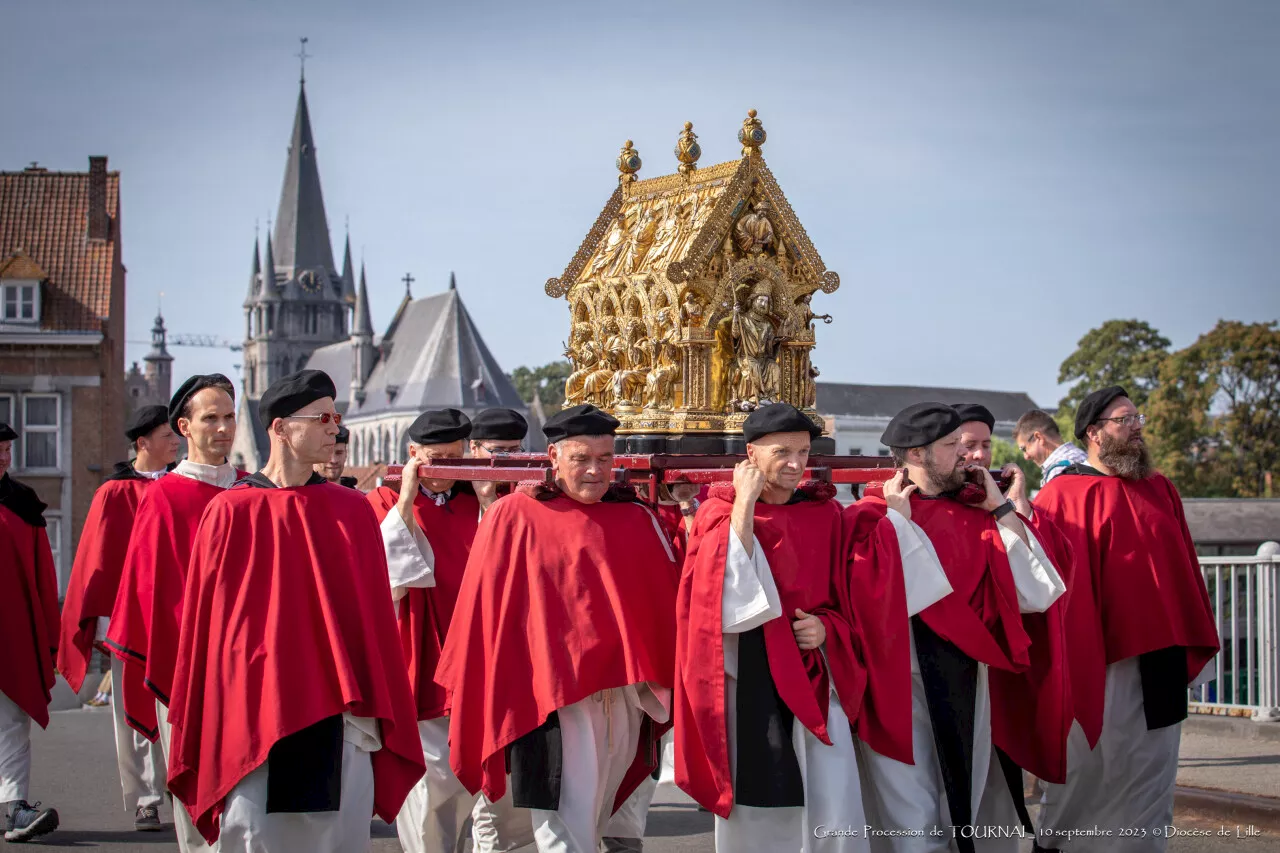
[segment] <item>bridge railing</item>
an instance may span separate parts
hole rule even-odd
[[[1248,717],[1260,720],[1280,720],[1280,639],[1277,635],[1280,624],[1280,560],[1272,557],[1200,557],[1200,564],[1218,626],[1221,645],[1211,677],[1203,684],[1190,689],[1191,712]]]

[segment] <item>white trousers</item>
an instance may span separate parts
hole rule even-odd
[[[124,702],[124,663],[112,654],[110,662],[113,690],[111,702],[118,767],[125,809],[130,811],[143,806],[158,806],[162,803],[166,789],[166,766],[160,744],[151,742],[129,726],[125,719]]]
[[[1166,850],[1167,840],[1154,832],[1173,823],[1173,799],[1177,773],[1181,723],[1152,731],[1147,731],[1138,659],[1134,657],[1107,666],[1106,673],[1103,725],[1098,743],[1091,752],[1079,724],[1073,724],[1068,743],[1068,773],[1065,785],[1046,784],[1039,843],[1044,847],[1077,853],[1100,851],[1111,853],[1155,853]],[[1112,829],[1113,836],[1069,837],[1066,832],[1089,828]],[[1139,837],[1116,837],[1121,829],[1139,831]]]
[[[558,710],[563,752],[563,769],[558,810],[531,810],[535,842],[539,853],[596,853],[612,812],[616,794],[636,754],[644,711],[628,697],[635,692],[629,689],[609,689]]]
[[[374,780],[370,754],[344,739],[342,761],[340,810],[335,812],[303,813],[266,813],[268,762],[252,772],[233,788],[226,798],[219,841],[221,853],[365,853],[369,850],[374,798]]]
[[[792,729],[792,742],[798,761],[804,788],[805,805],[801,807],[771,808],[734,805],[728,819],[714,817],[715,849],[721,853],[749,852],[764,853],[864,853],[870,849],[863,833],[865,821],[857,758],[850,724],[833,690],[828,709],[828,732],[832,745],[823,744],[796,719]],[[726,676],[726,707],[731,776],[736,780],[736,679]]]
[[[31,718],[15,703],[0,691],[0,804],[28,799],[31,768],[31,753],[30,736]]]
[[[460,835],[466,820],[476,803],[478,795],[470,794],[457,779],[449,764],[449,718],[446,716],[417,723],[426,763],[426,774],[411,790],[395,822],[397,833],[404,853],[453,853],[461,848]]]
[[[611,817],[603,833],[604,837],[612,838],[639,839],[644,838],[648,812],[659,781],[647,776],[636,789]]]
[[[472,813],[472,840],[474,853],[510,853],[521,847],[534,843],[532,817],[528,809],[514,807],[509,787],[502,798],[493,803],[485,796],[480,794]]]
[[[916,665],[912,673],[912,739],[914,764],[908,765],[882,755],[859,741],[858,747],[864,784],[867,821],[872,829],[895,834],[871,835],[871,849],[877,853],[947,853],[958,849],[952,836],[952,823],[921,676]],[[999,827],[1012,834],[1020,824],[1012,796],[991,743],[989,695],[986,666],[980,663],[976,694],[971,813],[975,827]],[[991,853],[1017,852],[1018,837],[975,838],[975,850]]]
[[[196,829],[185,804],[175,798],[171,798],[177,842],[181,853],[216,853],[219,848],[218,844],[209,845]],[[168,756],[171,739],[171,728],[167,718],[167,707],[157,699],[156,707],[159,735],[158,741],[164,767],[167,771]],[[122,683],[115,680],[113,675],[113,683],[118,684]]]

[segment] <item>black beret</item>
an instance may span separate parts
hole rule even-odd
[[[1118,397],[1128,397],[1127,391],[1120,386],[1109,386],[1090,393],[1084,398],[1077,410],[1074,431],[1075,438],[1082,441],[1085,437],[1087,427],[1096,423],[1104,411]]]
[[[230,394],[234,401],[234,386],[225,375],[216,373],[205,375],[196,374],[190,377],[182,384],[172,396],[167,408],[169,424],[175,433],[179,433],[177,422],[183,408],[189,399],[200,391],[210,387],[225,386],[231,389]]]
[[[8,423],[0,422],[0,441],[10,441],[15,440],[19,437],[18,434]]]
[[[410,426],[407,433],[410,442],[419,445],[444,444],[466,439],[472,432],[472,423],[464,413],[457,409],[447,408],[424,412]]]
[[[168,406],[156,405],[143,406],[126,421],[125,436],[130,441],[135,441],[168,422]]]
[[[324,398],[336,399],[337,395],[336,387],[327,373],[319,370],[302,370],[282,378],[268,387],[259,401],[259,412],[265,428],[269,429],[276,419],[290,416],[311,403]]]
[[[590,404],[581,404],[555,413],[547,419],[543,427],[543,431],[547,441],[553,443],[576,436],[594,436],[613,435],[620,425],[619,421],[600,409]]]
[[[528,425],[524,417],[514,410],[506,408],[491,408],[480,412],[472,421],[471,440],[502,440],[507,441],[524,439],[528,430]]]
[[[799,410],[787,403],[779,402],[757,408],[747,417],[743,425],[743,433],[746,443],[755,442],[766,435],[783,432],[807,432],[811,438],[821,435],[822,429]]]
[[[923,402],[906,407],[891,420],[881,436],[881,442],[889,447],[910,448],[926,446],[955,431],[962,423],[960,416],[951,406],[935,402]]]
[[[976,422],[981,422],[987,425],[989,430],[994,430],[995,422],[995,416],[984,406],[973,403],[960,403],[952,406],[960,417],[961,423]]]
[[[350,431],[344,426],[339,425],[339,431],[335,439],[335,444],[349,444],[350,438]]]

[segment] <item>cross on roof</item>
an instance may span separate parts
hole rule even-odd
[[[410,273],[406,273],[404,277],[401,280],[405,283],[406,287],[406,295],[410,295],[410,289],[412,282],[416,280]]]
[[[300,59],[301,66],[300,77],[300,83],[305,83],[305,60],[311,56],[306,51],[306,45],[309,39],[306,37],[300,37],[300,44],[301,46],[299,54],[295,55]]]

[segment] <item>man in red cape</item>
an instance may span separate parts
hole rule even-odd
[[[462,785],[497,802],[506,791],[509,766],[514,806],[531,808],[538,849],[595,853],[610,815],[655,765],[658,736],[669,718],[675,636],[674,607],[677,573],[671,547],[655,516],[627,490],[610,490],[614,434],[619,422],[594,406],[581,405],[553,414],[544,427],[557,486],[518,490],[492,504],[476,537],[436,676],[450,698],[450,764]]]
[[[715,485],[696,516],[677,601],[677,679],[675,717],[675,784],[715,814],[715,843],[719,851],[864,851],[862,799],[851,723],[861,706],[866,674],[856,652],[855,628],[838,602],[837,584],[844,571],[840,509],[833,492],[798,488],[807,463],[811,439],[822,431],[799,410],[783,402],[756,408],[743,424],[748,457],[735,468],[733,487]]]
[[[203,514],[189,567],[169,718],[174,730],[169,765],[171,791],[186,804],[203,836],[229,850],[302,851],[367,850],[372,813],[390,823],[424,770],[413,700],[398,643],[385,557],[373,511],[361,493],[326,482],[312,467],[330,456],[341,417],[333,408],[337,390],[326,373],[305,369],[271,385],[258,403],[271,443],[271,456],[262,470],[215,497]]]
[[[171,430],[187,439],[187,456],[170,473],[148,488],[139,505],[125,556],[122,577],[105,643],[115,657],[112,665],[123,673],[116,681],[114,702],[127,724],[161,751],[163,767],[167,767],[171,735],[166,711],[172,689],[187,568],[198,523],[208,503],[235,482],[240,474],[226,461],[236,433],[234,386],[223,374],[190,376],[175,392],[165,412]],[[197,853],[209,849],[181,802],[173,803],[176,838],[182,853]]]
[[[28,804],[31,763],[30,724],[33,719],[44,729],[49,723],[48,706],[55,681],[54,666],[58,641],[58,584],[43,513],[45,505],[30,487],[9,477],[13,442],[19,435],[6,423],[0,421],[0,640],[5,650],[5,664],[0,669],[0,806],[4,809],[6,841],[23,842],[58,828],[58,811]]]
[[[472,425],[466,414],[454,408],[423,412],[407,429],[409,456],[397,491],[382,485],[367,495],[380,524],[389,572],[392,597],[396,602],[400,642],[417,705],[418,730],[429,772],[413,788],[395,822],[404,853],[452,853],[458,847],[462,826],[478,797],[464,788],[449,767],[447,698],[444,689],[435,683],[435,673],[480,517],[480,506],[471,483],[418,478],[418,465],[462,456]]]
[[[127,421],[125,434],[138,453],[132,461],[119,463],[95,494],[81,534],[62,610],[58,668],[74,692],[80,692],[94,647],[104,641],[121,578],[138,505],[147,489],[173,465],[180,442],[168,422],[167,406],[143,406]],[[124,662],[112,656],[110,662],[115,701],[111,701],[118,766],[126,809],[134,810],[136,830],[160,830],[159,808],[165,793],[164,761],[159,746],[129,726],[124,717]]]
[[[1045,611],[1066,589],[1043,543],[1046,537],[1017,516],[986,469],[967,466],[959,444],[961,418],[954,409],[938,402],[909,406],[892,419],[881,438],[904,470],[846,511],[852,553],[851,572],[883,572],[885,563],[903,573],[906,595],[905,617],[876,637],[879,654],[910,669],[909,681],[901,672],[888,673],[868,687],[867,725],[859,727],[868,785],[868,823],[882,831],[923,830],[923,835],[873,838],[875,849],[920,851],[1017,849],[1017,838],[974,840],[965,827],[1027,827],[1020,772],[1009,751],[1021,756],[1043,753],[1035,720],[1016,719],[993,671],[1020,673],[1032,668],[1031,642],[1021,614]],[[1063,670],[1061,660],[1043,663],[1047,678]]]
[[[1048,785],[1042,821],[1041,849],[1163,851],[1168,841],[1156,832],[1171,824],[1182,720],[1187,717],[1187,688],[1204,678],[1220,647],[1217,626],[1177,489],[1152,467],[1141,429],[1145,420],[1122,387],[1112,386],[1093,392],[1082,401],[1075,420],[1075,437],[1087,447],[1088,465],[1070,464],[1041,490],[1035,500],[1035,515],[1050,518],[1069,541],[1076,561],[1066,619],[1075,725],[1072,729],[1066,785]],[[1145,837],[1118,842],[1086,837],[1060,842],[1051,834],[1096,825],[1105,829],[1145,830]]]

